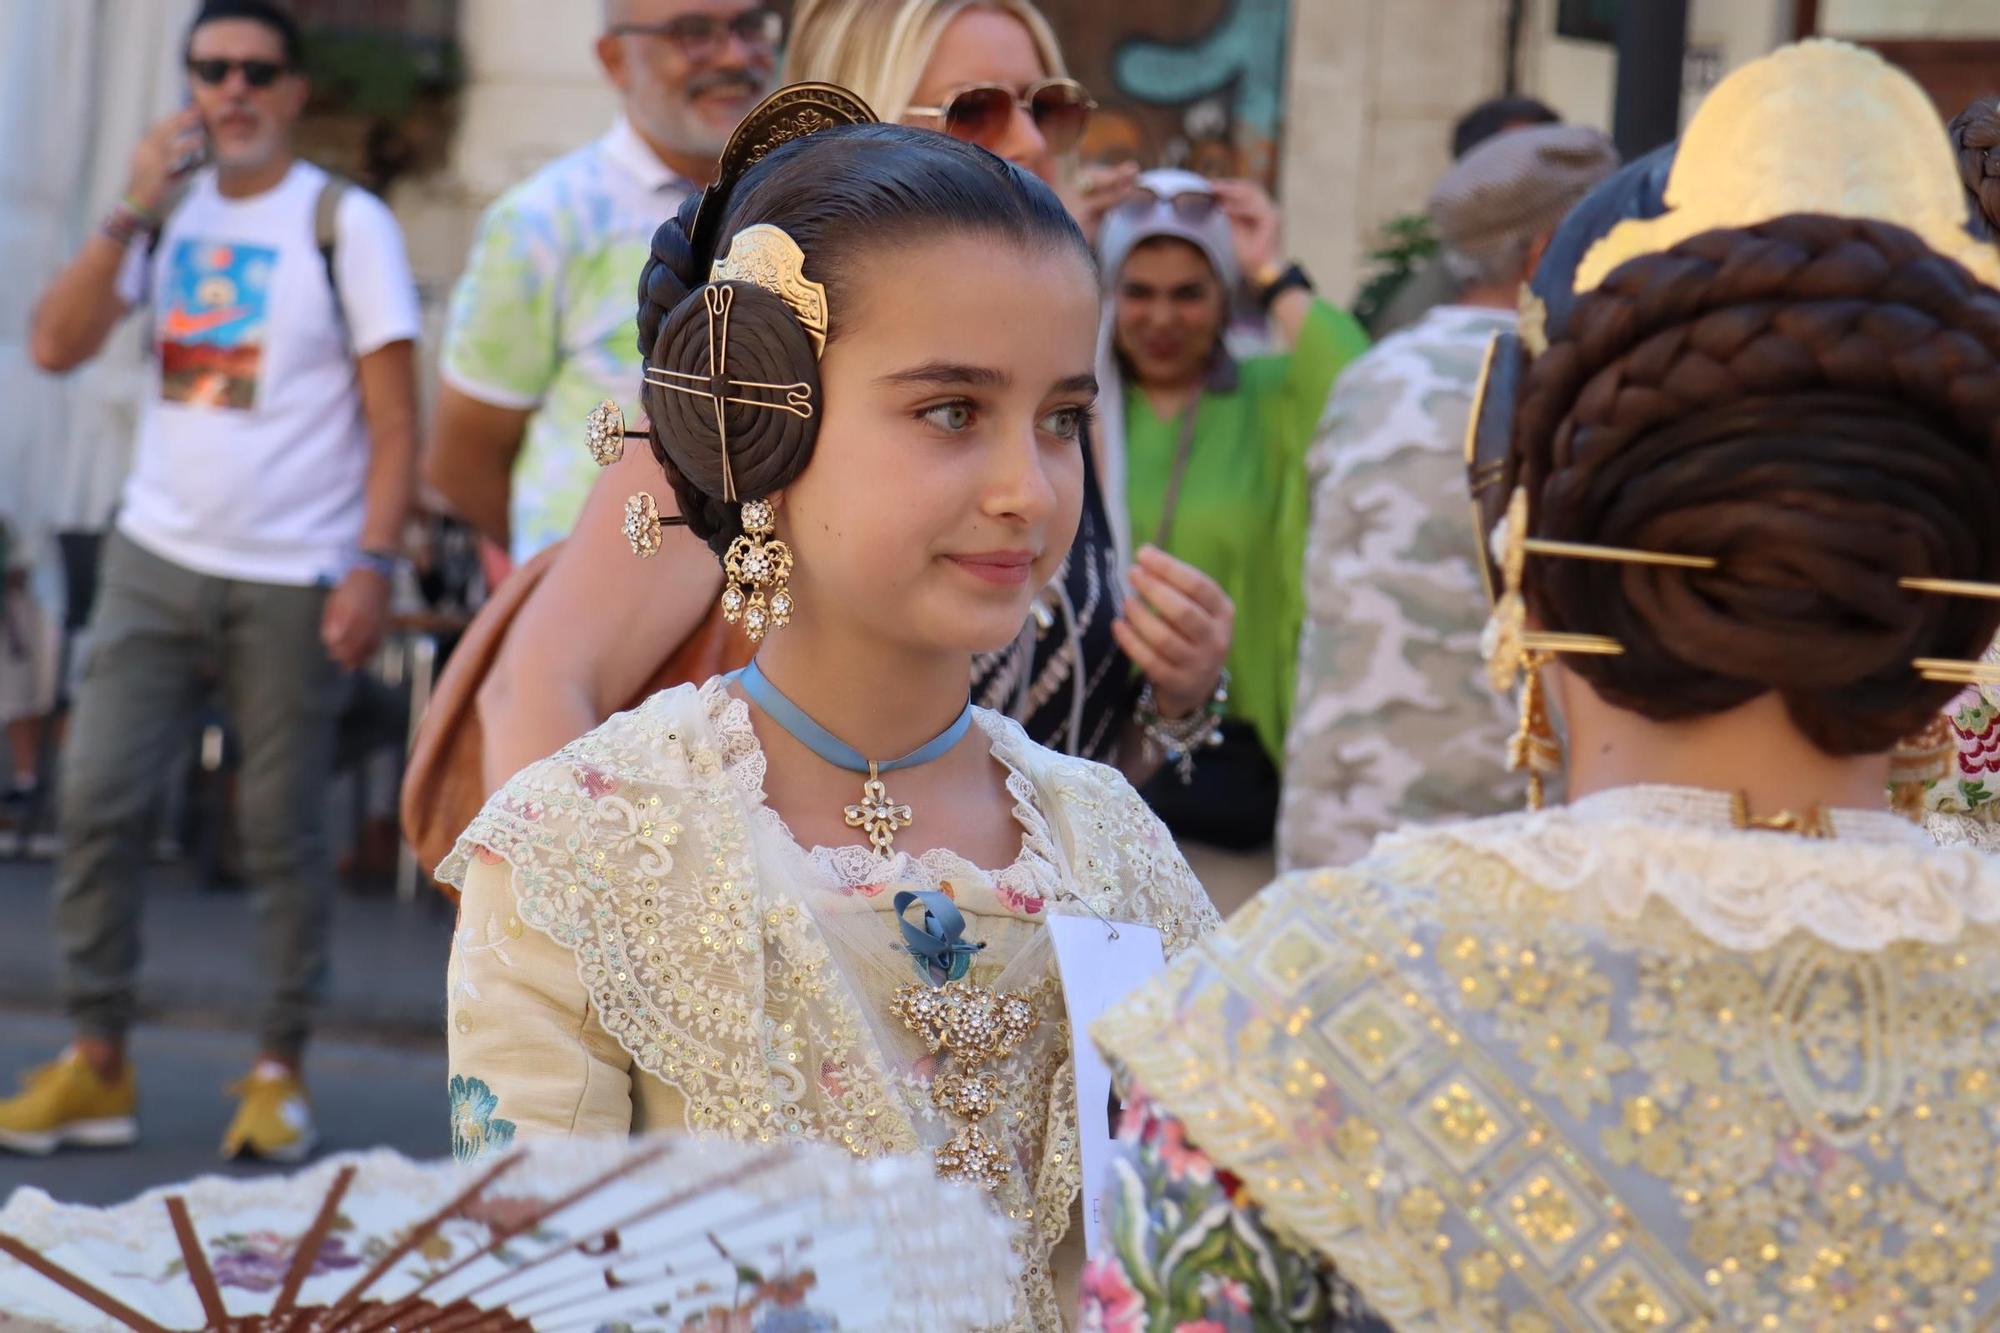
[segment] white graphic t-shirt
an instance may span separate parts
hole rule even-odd
[[[314,211],[327,173],[301,161],[277,187],[249,199],[227,199],[217,191],[212,170],[201,172],[170,217],[148,264],[144,245],[130,247],[118,292],[130,305],[152,305],[157,381],[144,409],[118,521],[119,530],[155,554],[198,572],[249,581],[301,585],[339,578],[355,555],[362,525],[369,447],[355,365],[359,357],[419,333],[419,311],[399,226],[383,202],[358,188],[345,191],[336,216],[335,273],[341,296],[337,306],[314,234]]]

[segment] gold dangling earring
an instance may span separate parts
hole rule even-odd
[[[1957,756],[1957,742],[1949,715],[1941,713],[1923,729],[1899,742],[1890,754],[1890,791],[1892,809],[1913,821],[1921,821],[1924,812],[1927,793],[1931,786],[1949,776]]]
[[[1562,751],[1551,720],[1540,670],[1554,659],[1548,651],[1524,651],[1519,658],[1518,670],[1523,674],[1519,715],[1516,728],[1507,745],[1507,766],[1510,771],[1526,771],[1528,775],[1528,809],[1537,811],[1544,807],[1544,774],[1559,771],[1562,765]]]
[[[1525,488],[1516,488],[1500,525],[1502,592],[1488,628],[1486,660],[1489,684],[1500,694],[1509,694],[1518,682],[1521,690],[1517,725],[1506,746],[1507,771],[1528,773],[1528,809],[1541,810],[1544,804],[1544,775],[1561,771],[1563,755],[1547,706],[1541,669],[1555,659],[1549,648],[1531,647],[1523,585],[1527,550],[1528,501]]]
[[[741,514],[743,534],[733,541],[724,558],[726,582],[721,601],[724,618],[730,624],[742,623],[750,643],[760,643],[769,631],[789,624],[795,605],[787,583],[794,564],[788,543],[771,538],[775,531],[775,509],[767,500],[760,499],[743,504]],[[767,603],[766,588],[773,590]]]

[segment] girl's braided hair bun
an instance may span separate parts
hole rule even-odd
[[[1529,605],[1549,629],[1607,634],[1625,646],[1623,656],[1565,658],[1609,703],[1660,720],[1715,714],[1775,690],[1802,731],[1827,754],[1880,753],[1932,720],[1958,687],[1923,681],[1910,665],[1915,657],[1979,657],[2000,622],[2000,603],[1919,593],[1897,586],[1903,575],[2000,582],[2000,296],[1904,228],[1874,220],[1796,214],[1746,228],[1711,231],[1621,266],[1597,289],[1577,299],[1566,330],[1528,370],[1513,439],[1537,537],[1716,558],[1712,572],[1543,557],[1527,562]]]

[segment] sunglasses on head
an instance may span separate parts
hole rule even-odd
[[[1170,194],[1162,194],[1142,185],[1135,185],[1125,199],[1116,206],[1117,211],[1136,217],[1148,216],[1160,207],[1169,207],[1184,222],[1198,224],[1210,217],[1218,206],[1217,196],[1207,189],[1189,188]]]
[[[240,69],[248,86],[259,89],[269,87],[285,72],[286,67],[281,63],[263,60],[191,59],[187,63],[190,71],[201,83],[211,86],[220,86],[227,81],[232,71]]]
[[[1017,106],[1028,114],[1052,152],[1064,153],[1077,145],[1096,103],[1084,87],[1073,79],[1061,78],[1038,81],[1017,94],[1012,88],[996,84],[971,85],[955,92],[940,106],[909,106],[910,114],[937,117],[944,131],[951,136],[990,148],[1003,138],[1013,111]]]

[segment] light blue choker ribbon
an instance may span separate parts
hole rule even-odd
[[[916,962],[919,974],[934,987],[961,979],[968,973],[973,954],[984,948],[985,944],[964,940],[965,918],[950,897],[935,891],[900,891],[894,896],[893,903],[907,951]],[[911,923],[906,914],[908,907],[919,902],[925,909],[921,928]]]
[[[880,775],[930,762],[947,753],[963,739],[973,722],[973,706],[969,699],[958,718],[938,736],[902,757],[886,761],[871,760],[821,726],[782,693],[763,674],[755,660],[725,679],[740,685],[744,693],[789,734],[830,765],[847,771],[868,774],[860,802],[843,809],[846,826],[864,830],[872,847],[883,855],[892,851],[894,832],[913,823],[912,808],[889,797]]]

